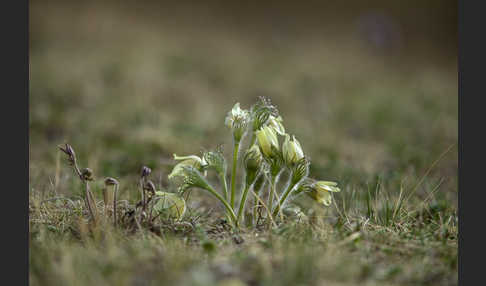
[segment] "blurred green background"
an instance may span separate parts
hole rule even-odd
[[[223,125],[225,115],[237,100],[247,108],[261,95],[269,97],[279,108],[288,132],[296,135],[313,161],[313,175],[346,183],[364,183],[378,176],[408,178],[422,175],[446,149],[457,142],[457,88],[456,1],[360,1],[330,2],[320,1],[252,1],[236,2],[214,1],[173,3],[152,1],[30,1],[30,182],[33,188],[41,190],[52,185],[57,156],[56,145],[70,142],[79,153],[83,165],[93,168],[98,175],[120,177],[137,173],[143,163],[155,168],[164,181],[172,153],[191,154],[223,144],[226,152],[231,152],[229,132]],[[446,179],[440,191],[453,201],[457,198],[457,145],[431,170],[431,177]]]

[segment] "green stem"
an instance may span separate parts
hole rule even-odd
[[[245,184],[245,188],[242,194],[242,196],[240,201],[239,212],[238,210],[237,220],[239,221],[243,212],[245,204],[247,197],[248,191],[250,187],[250,185],[249,184]]]
[[[212,194],[219,200],[221,201],[226,208],[231,217],[231,218],[236,225],[237,225],[237,219],[232,207],[231,207],[225,199],[216,191],[210,186],[208,186],[206,190],[207,190]]]
[[[114,192],[113,209],[114,225],[115,229],[116,228],[117,224],[117,200],[118,184],[116,184],[114,188]]]
[[[273,207],[273,202],[275,194],[275,188],[277,176],[272,176],[271,180],[270,191],[269,197],[268,206],[269,211],[271,211]]]
[[[239,142],[235,142],[234,146],[233,161],[232,169],[231,182],[231,200],[230,198],[231,207],[234,208],[235,190],[235,184],[236,174],[238,155],[239,145],[240,143]]]
[[[221,182],[223,186],[224,196],[224,197],[227,201],[228,197],[228,190],[227,186],[226,173],[224,172],[224,173],[219,174]]]
[[[278,204],[272,214],[274,218],[279,213],[281,206],[283,206],[288,196],[297,183],[298,182],[295,182],[291,181],[287,189],[282,196]],[[292,174],[291,175],[292,177]]]
[[[251,139],[249,147],[250,145],[250,147],[255,143],[256,139],[255,132],[252,132],[252,136]]]

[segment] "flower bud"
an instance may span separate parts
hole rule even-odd
[[[261,150],[264,156],[268,157],[269,158],[274,156],[277,150],[278,152],[279,148],[279,145],[277,136],[273,128],[272,128],[268,126],[264,126],[263,128],[259,130],[255,133]]]
[[[258,146],[254,144],[251,148],[247,150],[244,156],[244,163],[246,171],[246,181],[247,185],[251,185],[254,181],[255,180],[262,165],[263,159],[261,152]]]
[[[282,150],[283,156],[285,163],[289,166],[291,166],[298,162],[298,161],[304,157],[304,156],[302,148],[300,144],[294,136],[293,135],[291,140],[290,137],[287,133],[286,136],[284,143],[282,145]]]
[[[291,177],[292,182],[296,184],[297,183],[308,176],[309,171],[310,161],[305,157],[303,157],[294,164],[291,168],[292,174],[292,179]]]
[[[260,97],[258,102],[252,106],[251,111],[251,118],[253,131],[256,131],[263,127],[268,121],[271,115],[272,116],[276,116],[278,113],[276,107],[271,104],[270,100],[264,97]]]
[[[83,178],[83,180],[88,181],[92,181],[94,180],[93,175],[93,171],[89,168],[85,168],[81,170],[81,174]]]
[[[213,169],[219,174],[225,174],[227,166],[226,165],[226,161],[221,151],[210,151],[203,154],[203,159],[206,163],[206,164],[203,169]]]
[[[180,176],[183,180],[183,184],[180,186],[179,191],[183,193],[186,190],[192,187],[197,187],[208,190],[210,189],[210,187],[206,180],[205,181],[204,177],[195,167],[186,165],[181,167],[181,172]]]
[[[282,123],[283,121],[282,117],[280,116],[276,117],[270,114],[267,124],[275,130],[277,134],[282,135],[282,136],[285,135],[285,129]]]
[[[184,199],[180,196],[174,193],[158,191],[155,193],[157,200],[153,207],[153,211],[161,215],[165,215],[171,218],[180,219],[184,215],[186,208],[186,203]]]
[[[143,178],[149,176],[151,172],[151,169],[148,167],[144,166],[142,167],[141,176]]]
[[[174,160],[180,160],[181,162],[176,165],[168,176],[169,180],[175,177],[183,175],[183,167],[186,166],[191,166],[195,168],[200,171],[204,171],[203,170],[207,164],[206,160],[195,155],[185,156],[178,156],[175,154],[173,154],[174,158]]]
[[[306,193],[308,195],[312,198],[319,203],[326,205],[324,206],[329,206],[331,203],[332,197],[330,192],[338,192],[341,190],[336,187],[338,183],[326,181],[317,181],[313,180],[311,183],[307,182],[302,184],[301,187]]]
[[[240,104],[236,103],[232,109],[228,114],[225,120],[225,124],[232,129],[235,142],[240,142],[246,130],[249,120],[249,112],[246,110],[240,108]]]
[[[261,166],[263,159],[261,152],[259,148],[255,143],[252,147],[247,150],[244,156],[244,161],[245,167],[247,171],[250,170],[254,171],[258,170]]]

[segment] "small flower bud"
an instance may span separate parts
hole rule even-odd
[[[282,135],[282,136],[286,134],[285,131],[285,129],[282,123],[283,121],[282,117],[280,116],[276,117],[270,114],[267,124],[275,130],[277,134]]]
[[[293,183],[297,183],[304,178],[308,176],[309,170],[310,162],[307,158],[303,157],[294,164],[291,168],[292,174],[292,178],[291,178]]]
[[[244,163],[246,171],[247,184],[251,184],[255,180],[262,165],[263,159],[261,152],[258,146],[254,144],[251,148],[247,150],[244,156]]]
[[[221,151],[208,151],[203,154],[203,159],[206,163],[206,164],[203,169],[213,169],[219,174],[225,174],[227,166],[226,161]]]
[[[304,157],[303,151],[301,145],[293,135],[291,140],[290,137],[287,133],[285,136],[286,136],[284,143],[282,145],[282,150],[283,156],[285,163],[289,166],[291,166],[298,162],[298,161]]]
[[[248,111],[240,108],[240,104],[236,103],[232,109],[228,114],[225,120],[225,124],[232,129],[235,142],[240,142],[245,132],[250,118]]]
[[[256,144],[253,144],[246,152],[244,156],[244,160],[245,168],[248,170],[258,170],[261,166],[263,159],[261,152],[259,148]]]
[[[180,160],[181,162],[176,165],[168,176],[169,179],[180,176],[183,176],[184,172],[183,171],[183,167],[186,166],[191,166],[195,168],[200,171],[203,171],[207,164],[206,160],[195,155],[185,156],[177,156],[176,154],[172,154],[174,155],[174,160]]]
[[[88,181],[92,181],[94,180],[93,175],[93,171],[89,168],[85,168],[81,170],[81,174],[83,178],[83,180]]]
[[[251,119],[252,123],[253,131],[257,131],[261,128],[267,123],[271,116],[275,117],[278,113],[276,107],[271,104],[270,100],[264,97],[260,97],[258,102],[252,106],[251,111]]]
[[[157,202],[154,204],[153,211],[161,215],[166,215],[170,218],[180,219],[184,214],[186,210],[186,203],[184,199],[180,196],[174,193],[158,191],[155,193]]]
[[[151,172],[151,169],[149,167],[143,166],[141,172],[141,177],[144,178],[149,176]]]
[[[185,165],[181,167],[180,176],[183,180],[183,183],[178,191],[183,192],[192,187],[197,187],[208,190],[210,187],[206,180],[205,181],[204,177],[197,169],[192,166]]]
[[[268,158],[274,157],[276,153],[279,149],[279,144],[277,136],[273,128],[272,128],[268,126],[264,126],[263,128],[257,131],[256,132],[256,136],[261,150],[264,156]]]
[[[341,190],[336,187],[338,183],[326,181],[316,181],[311,179],[307,179],[300,186],[298,191],[301,192],[303,191],[313,199],[319,203],[323,204],[328,207],[331,203],[332,197],[330,192],[338,192]]]

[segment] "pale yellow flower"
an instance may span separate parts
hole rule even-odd
[[[174,193],[158,191],[154,193],[157,197],[157,202],[153,208],[154,212],[167,215],[167,216],[172,218],[179,219],[183,216],[186,210],[186,204],[184,199],[180,196]]]
[[[183,175],[183,166],[191,166],[201,171],[206,164],[205,158],[201,158],[195,155],[183,156],[178,156],[175,154],[173,154],[174,158],[174,160],[177,160],[182,161],[176,165],[168,176],[169,179],[179,176]]]
[[[264,126],[259,130],[255,132],[259,145],[263,154],[268,157],[272,157],[274,154],[274,149],[279,150],[279,145],[277,136],[275,131],[272,127],[266,126]]]
[[[292,165],[304,157],[304,154],[301,146],[297,139],[293,135],[291,140],[290,137],[287,133],[285,136],[286,136],[284,143],[282,145],[282,149],[283,157],[285,161],[288,165]]]
[[[249,117],[249,113],[247,110],[243,109],[240,108],[240,104],[236,103],[230,112],[229,111],[225,120],[225,125],[232,129],[235,140],[238,142],[240,141],[245,131],[250,118]]]
[[[285,135],[285,129],[282,123],[283,121],[282,117],[281,116],[275,117],[272,115],[271,114],[268,120],[268,126],[272,127],[275,131],[277,133],[282,136]]]
[[[312,184],[310,192],[308,194],[315,200],[319,203],[321,203],[327,206],[331,205],[332,197],[330,192],[338,192],[341,190],[340,189],[336,187],[338,183],[327,181],[318,181]]]

